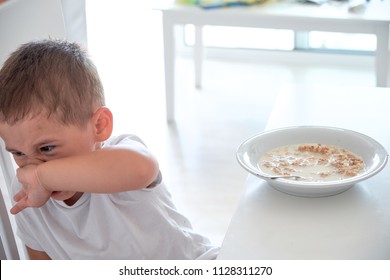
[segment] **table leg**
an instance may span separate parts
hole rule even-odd
[[[175,51],[174,36],[174,24],[166,14],[167,13],[163,13],[163,31],[164,53],[164,60],[165,80],[166,102],[166,113],[167,121],[170,122],[174,121],[174,87],[175,83],[174,79],[175,65],[175,59],[174,55]]]
[[[380,28],[377,33],[377,42],[376,59],[375,63],[376,71],[376,86],[381,87],[390,87],[390,76],[389,78],[390,70],[390,28],[387,24],[386,26]]]
[[[203,37],[202,32],[203,26],[196,25],[195,28],[195,37],[194,52],[195,72],[195,87],[199,89],[202,87],[202,72],[203,52]]]

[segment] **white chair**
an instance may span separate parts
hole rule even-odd
[[[0,4],[0,68],[7,56],[20,45],[31,40],[47,38],[55,38],[62,39],[66,38],[66,31],[64,23],[61,0],[10,0]],[[3,196],[10,195],[10,190],[12,179],[15,174],[15,169],[9,153],[5,151],[3,141],[0,141],[0,162],[4,179],[4,184],[6,185],[7,193],[0,193],[0,213],[1,217],[0,234],[0,254],[1,258],[12,259],[24,258],[23,253],[25,248],[18,248],[14,233],[14,227],[11,226],[13,217],[9,217],[7,206]]]
[[[86,0],[61,0],[65,26],[66,28],[66,36],[67,40],[78,43],[86,47],[88,46],[87,39],[87,33],[86,10]]]
[[[50,37],[57,38],[65,38],[66,34],[62,10],[62,5],[60,0],[10,0],[0,4],[0,38],[1,42],[0,47],[0,62],[2,63],[15,48],[21,44],[34,39],[38,39]]]
[[[10,217],[9,217],[7,204],[2,192],[0,192],[0,214],[1,218],[0,233],[1,240],[0,255],[2,259],[19,259],[20,255],[14,234],[13,227],[12,227]],[[9,154],[5,151],[4,147],[4,143],[0,138],[0,160],[5,186],[6,187],[1,189],[6,192],[3,194],[8,196],[11,192],[10,186],[11,188],[12,179],[15,174],[15,170],[12,159]],[[22,250],[24,248],[19,248]]]

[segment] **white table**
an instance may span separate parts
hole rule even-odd
[[[202,25],[234,26],[281,29],[288,29],[296,31],[323,31],[353,33],[375,34],[377,38],[377,45],[375,62],[376,80],[376,86],[390,86],[389,70],[390,59],[389,48],[390,0],[370,0],[365,12],[361,14],[348,13],[348,3],[341,6],[329,5],[320,6],[299,4],[294,0],[274,0],[265,4],[248,7],[235,7],[220,9],[204,10],[195,6],[183,6],[172,4],[163,5],[157,8],[163,12],[163,28],[164,42],[166,97],[167,117],[168,121],[174,120],[174,93],[175,77],[174,68],[175,46],[174,25],[194,24],[196,28],[196,39],[194,51],[195,61],[195,80],[198,86],[201,82],[202,44]]]
[[[306,198],[289,195],[275,190],[264,181],[251,175],[247,179],[239,204],[229,226],[219,254],[219,259],[390,259],[390,163],[379,174],[363,182],[357,184],[345,192],[334,196],[319,198]],[[390,134],[388,128],[390,121],[390,88],[361,88],[323,87],[286,87],[279,96],[265,130],[294,125],[323,125],[347,128],[367,134],[380,142],[390,152]]]

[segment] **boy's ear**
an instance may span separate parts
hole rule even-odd
[[[95,131],[95,139],[97,142],[101,142],[105,141],[111,136],[113,128],[113,116],[110,110],[106,107],[99,107],[95,112],[93,116],[93,123]]]

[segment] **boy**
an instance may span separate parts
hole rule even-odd
[[[217,249],[209,244],[206,238],[193,232],[189,221],[176,211],[166,187],[162,183],[157,161],[136,136],[124,135],[115,138],[111,137],[113,120],[110,110],[104,106],[103,88],[95,67],[84,51],[78,45],[62,41],[43,40],[25,44],[12,54],[0,70],[0,137],[4,140],[6,148],[13,156],[18,166],[17,179],[13,185],[15,204],[11,210],[11,214],[16,214],[18,233],[26,247],[30,259],[179,259],[216,258]]]

